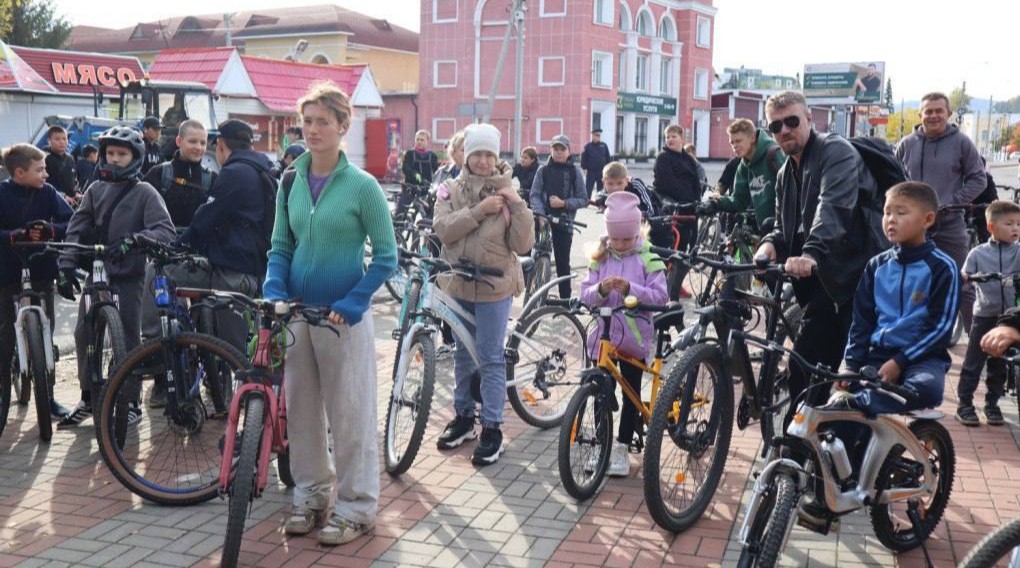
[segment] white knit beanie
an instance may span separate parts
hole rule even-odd
[[[498,129],[490,124],[483,123],[481,124],[473,124],[466,127],[464,144],[465,158],[475,152],[480,151],[486,151],[490,152],[498,157],[500,153],[500,145],[501,135]]]

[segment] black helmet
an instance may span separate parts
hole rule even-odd
[[[145,152],[145,143],[140,133],[135,129],[124,126],[118,126],[110,129],[99,136],[99,158],[98,167],[100,179],[107,181],[120,181],[138,177]],[[107,162],[106,155],[106,148],[111,145],[130,149],[133,156],[131,163],[126,166],[115,166]]]

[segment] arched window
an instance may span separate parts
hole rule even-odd
[[[667,14],[663,14],[659,29],[659,37],[667,41],[676,41],[676,28],[672,18]]]
[[[619,11],[618,26],[620,31],[632,31],[631,14],[625,2],[621,2]]]
[[[331,63],[327,55],[320,53],[316,53],[310,60],[311,63],[316,64],[328,65]]]
[[[645,36],[653,36],[655,31],[653,21],[650,13],[646,10],[641,10],[638,15],[636,28],[639,34]]]

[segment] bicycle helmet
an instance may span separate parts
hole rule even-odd
[[[121,181],[139,177],[142,163],[145,152],[145,143],[140,133],[135,129],[124,126],[118,126],[109,129],[99,136],[99,155],[98,168],[100,180],[109,181]],[[106,148],[111,145],[126,148],[132,151],[133,160],[126,166],[116,166],[108,163],[106,157]]]

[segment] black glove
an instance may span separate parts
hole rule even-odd
[[[75,294],[81,292],[81,286],[77,276],[76,270],[72,268],[61,268],[59,274],[57,284],[57,290],[60,296],[74,302],[76,298]]]
[[[13,244],[20,241],[25,241],[29,240],[28,231],[23,228],[19,228],[9,232],[10,243]]]
[[[106,255],[109,261],[118,262],[122,260],[135,248],[136,242],[134,235],[130,235],[125,237],[118,243],[110,248]]]
[[[28,239],[34,242],[42,242],[52,240],[55,235],[54,229],[50,223],[44,220],[36,220],[28,223],[23,227],[28,231]]]

